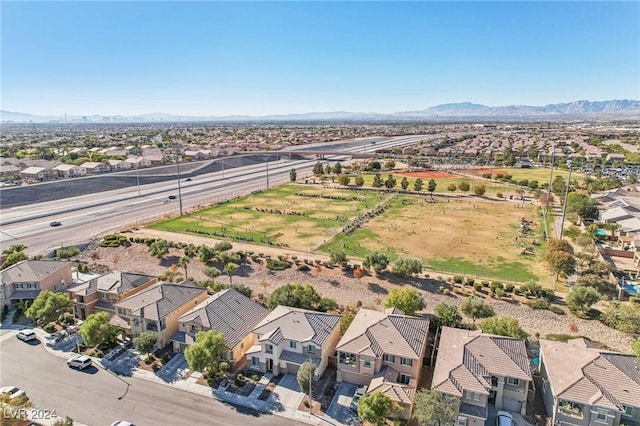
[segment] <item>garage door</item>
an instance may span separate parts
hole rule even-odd
[[[288,363],[287,364],[287,369],[286,369],[288,374],[296,374],[300,366],[296,364]]]
[[[508,411],[520,412],[521,411],[522,403],[519,401],[511,399],[505,399],[503,402],[503,408]]]
[[[367,385],[371,382],[371,377],[355,373],[348,372],[346,371],[342,371],[342,381],[345,382],[354,384],[359,385]]]

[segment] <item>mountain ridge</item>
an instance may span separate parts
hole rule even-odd
[[[159,112],[126,116],[122,115],[76,115],[70,116],[40,115],[0,110],[0,118],[2,122],[29,123],[63,122],[78,123],[138,122],[151,123],[155,122],[220,121],[266,121],[333,120],[410,120],[422,119],[426,120],[475,118],[506,119],[553,119],[596,118],[600,116],[607,118],[640,118],[640,100],[618,99],[620,100],[596,101],[581,100],[565,103],[549,104],[542,106],[512,105],[491,107],[486,105],[469,102],[450,103],[433,106],[422,110],[391,113],[373,113],[337,111],[266,115],[262,116],[239,115],[219,116],[200,116],[176,115]]]

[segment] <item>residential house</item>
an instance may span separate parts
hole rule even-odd
[[[606,161],[610,162],[614,162],[617,161],[623,162],[625,158],[623,153],[609,153],[606,157]]]
[[[88,175],[93,175],[103,173],[110,171],[110,165],[99,162],[93,162],[89,161],[84,163],[79,166],[84,169]]]
[[[107,160],[110,170],[115,172],[118,171],[123,171],[131,169],[132,167],[131,163],[128,162],[124,160],[110,159],[111,160]]]
[[[529,387],[532,380],[530,365],[524,341],[519,339],[481,333],[483,332],[443,327],[441,331],[436,362],[432,382],[432,389],[453,396],[458,400],[457,425],[477,426],[487,424],[490,405],[492,409],[513,411],[525,414]]]
[[[151,166],[156,166],[164,164],[164,155],[161,149],[156,147],[143,147],[142,152],[142,156],[147,163]]]
[[[0,294],[0,307],[24,300],[34,300],[42,290],[62,291],[72,283],[72,276],[71,263],[65,261],[43,260],[24,260],[1,271]]]
[[[152,332],[158,336],[157,347],[162,348],[166,345],[171,343],[171,338],[178,329],[178,318],[208,297],[205,289],[185,284],[166,283],[162,282],[153,285],[115,304],[116,314],[111,318],[110,323],[119,327],[132,337],[136,337],[145,332]]]
[[[182,352],[189,345],[194,343],[196,334],[202,331],[215,330],[223,335],[227,351],[226,358],[230,365],[237,366],[244,364],[245,352],[255,344],[255,336],[251,331],[271,312],[262,305],[234,289],[227,289],[213,295],[178,318],[178,330],[172,337],[175,352]]]
[[[608,210],[601,211],[600,216],[600,220],[605,223],[612,223],[631,218],[640,216],[637,209],[630,206],[625,207],[615,207]]]
[[[27,181],[42,181],[53,178],[57,177],[57,173],[55,170],[37,166],[30,166],[20,172],[20,176],[23,180]]]
[[[540,369],[542,380],[542,394],[547,413],[554,425],[605,426],[617,426],[621,425],[634,426],[640,425],[640,360],[633,355],[612,352],[598,349],[589,341],[579,338],[570,340],[566,343],[546,340],[540,340]]]
[[[86,169],[72,164],[60,164],[53,169],[57,171],[59,177],[68,178],[86,175]]]
[[[368,393],[380,391],[388,396],[404,410],[398,417],[409,419],[413,408],[413,401],[421,373],[425,353],[428,346],[429,319],[404,315],[400,310],[393,308],[388,309],[383,312],[361,308],[339,342],[336,348],[338,354],[337,371],[337,382],[343,381],[360,385],[368,385]]]
[[[20,178],[20,170],[21,170],[18,166],[10,164],[5,165],[0,165],[0,180],[14,180]]]
[[[114,303],[121,301],[149,287],[157,282],[157,278],[153,276],[143,274],[120,271],[116,270],[93,278],[84,283],[80,283],[68,289],[69,295],[75,303],[75,310],[76,316],[80,319],[84,319],[88,316],[97,311],[105,311],[111,314],[115,313]]]
[[[295,374],[299,368],[305,361],[310,360],[317,366],[315,373],[316,379],[323,373],[329,363],[329,357],[333,357],[340,332],[339,328],[340,316],[331,314],[284,306],[278,306],[252,330],[258,343],[250,348],[246,353],[248,368],[264,372],[271,372],[275,375],[286,373]]]

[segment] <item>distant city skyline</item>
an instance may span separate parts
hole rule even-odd
[[[640,2],[197,2],[8,2],[2,2],[1,109],[40,115],[131,115],[161,112],[178,115],[208,116],[289,114],[336,111],[388,113],[421,109],[447,103],[470,102],[491,106],[552,104],[580,100],[640,99]]]

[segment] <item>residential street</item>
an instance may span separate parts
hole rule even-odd
[[[297,423],[281,417],[258,413],[248,409],[224,404],[216,400],[156,383],[132,377],[123,378],[132,385],[128,390],[124,382],[102,369],[93,368],[83,372],[70,369],[65,364],[65,360],[52,355],[45,350],[42,343],[34,344],[25,343],[15,338],[15,332],[10,330],[0,330],[0,342],[2,353],[0,364],[0,385],[15,385],[24,390],[37,407],[55,410],[59,416],[68,415],[78,422],[88,425],[108,425],[117,420],[128,420],[139,426],[172,425],[239,425],[249,423],[253,425],[293,425]]]

